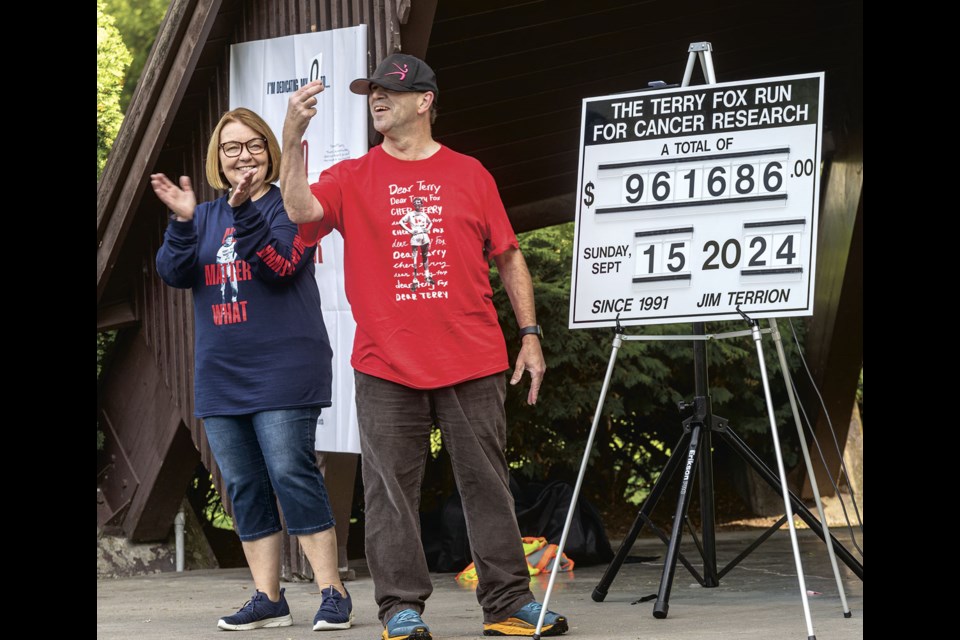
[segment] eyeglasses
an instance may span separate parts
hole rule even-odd
[[[242,150],[245,146],[247,150],[251,155],[258,155],[267,149],[267,140],[264,138],[254,138],[245,142],[228,142],[220,144],[219,147],[223,152],[226,157],[232,158],[241,155]]]

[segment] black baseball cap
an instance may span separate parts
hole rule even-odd
[[[360,78],[351,82],[349,86],[351,91],[356,94],[367,95],[371,94],[371,84],[375,84],[388,90],[402,92],[421,92],[432,91],[436,97],[438,93],[436,77],[434,72],[427,63],[411,55],[403,54],[392,54],[383,60],[370,78]]]

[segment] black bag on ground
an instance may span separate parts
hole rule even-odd
[[[545,537],[551,544],[559,544],[573,494],[573,487],[568,483],[557,481],[547,484],[531,483],[521,488],[511,477],[511,489],[514,493],[518,523],[522,536]],[[579,566],[609,562],[614,555],[599,513],[594,506],[581,495],[578,499],[563,552]]]
[[[559,544],[574,488],[565,482],[532,483],[522,486],[511,477],[510,482],[521,536],[543,537],[553,544]],[[472,561],[460,496],[455,492],[443,502],[439,512],[421,515],[421,534],[429,569],[435,572],[459,572]],[[614,557],[599,511],[581,495],[577,503],[564,551],[579,567],[608,562]]]
[[[472,561],[464,516],[460,496],[455,492],[444,500],[441,506],[432,512],[420,512],[421,538],[429,571],[442,573],[459,572]]]

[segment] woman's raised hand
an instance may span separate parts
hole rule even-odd
[[[192,220],[196,206],[196,197],[189,177],[185,176],[180,177],[178,186],[171,181],[166,175],[162,174],[151,174],[151,185],[158,198],[175,214],[177,221],[184,222]]]

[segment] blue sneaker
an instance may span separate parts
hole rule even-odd
[[[534,636],[543,605],[535,601],[526,605],[516,612],[505,621],[493,623],[485,623],[483,633],[489,636]],[[554,636],[564,634],[568,629],[568,623],[566,618],[551,611],[547,611],[544,618],[540,636]]]
[[[218,628],[225,630],[237,630],[241,631],[269,627],[283,627],[292,625],[292,619],[289,608],[284,596],[284,589],[280,589],[280,601],[274,602],[269,599],[266,594],[257,590],[252,598],[245,603],[237,613],[221,618],[218,622]]]
[[[348,592],[343,597],[335,587],[331,585],[330,587],[321,591],[322,599],[321,605],[315,616],[313,628],[314,631],[342,629],[350,629],[354,616],[352,610],[352,600]]]
[[[382,635],[382,640],[432,640],[429,628],[422,620],[419,614],[412,609],[405,609],[394,615],[387,623]]]

